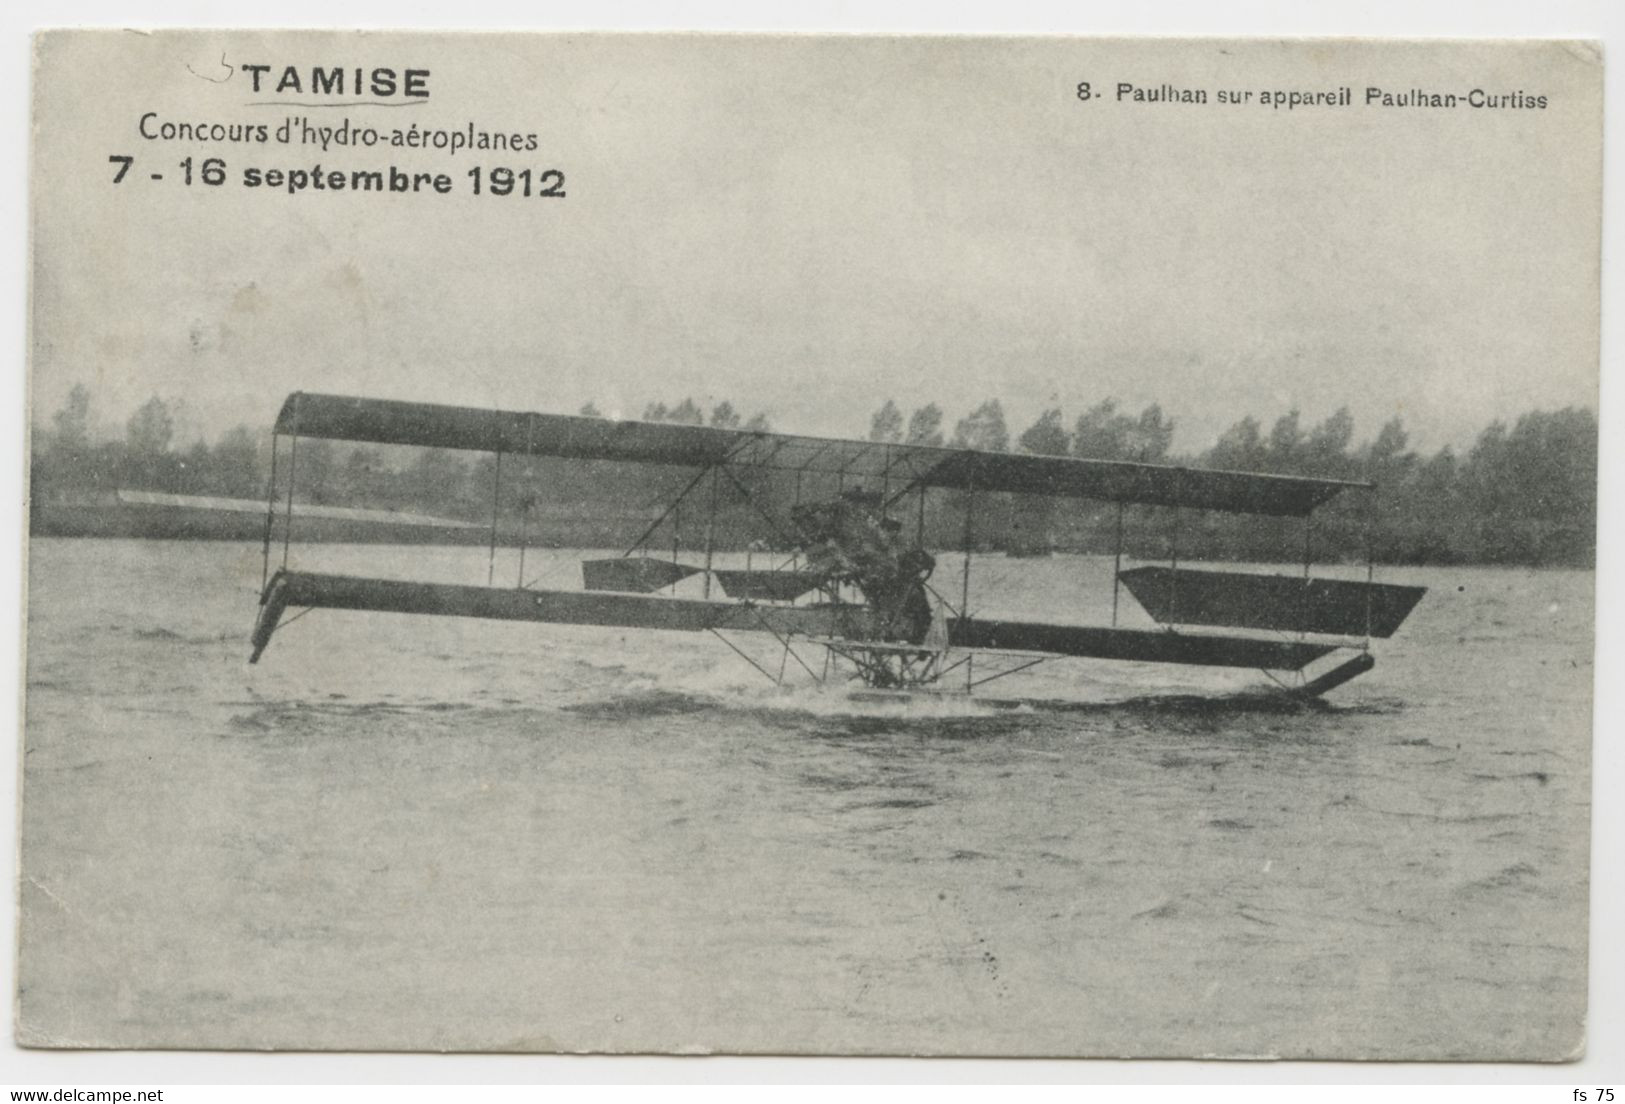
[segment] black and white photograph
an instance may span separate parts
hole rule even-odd
[[[1598,42],[987,35],[44,30],[33,39],[25,639],[15,1037],[23,1048],[1571,1062],[1587,1053],[1602,199],[1603,54]]]

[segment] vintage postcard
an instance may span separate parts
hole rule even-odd
[[[1593,43],[832,35],[45,31],[34,40],[28,593],[16,1038],[31,1047],[1297,1058],[1566,1061],[1586,1048],[1603,58]]]

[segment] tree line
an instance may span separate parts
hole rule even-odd
[[[1060,408],[1047,409],[1020,432],[1012,432],[999,399],[988,399],[952,424],[936,402],[905,410],[891,399],[870,414],[867,438],[878,442],[1169,464],[1375,482],[1382,490],[1373,513],[1358,495],[1342,495],[1316,514],[1314,545],[1321,558],[1360,558],[1367,548],[1382,562],[1589,565],[1594,562],[1598,425],[1593,411],[1577,407],[1525,413],[1512,422],[1494,421],[1460,455],[1448,445],[1428,455],[1413,449],[1402,419],[1395,416],[1362,440],[1346,407],[1311,425],[1291,410],[1269,423],[1250,415],[1237,420],[1203,451],[1174,453],[1174,423],[1156,403],[1135,411],[1107,398],[1069,420]],[[266,494],[270,457],[268,434],[239,425],[214,440],[177,444],[174,410],[155,396],[129,416],[120,435],[94,431],[92,394],[81,384],[33,435],[31,486],[35,507],[131,489],[255,499]],[[298,460],[300,500],[411,511],[472,519],[489,514],[490,455],[300,439]],[[547,496],[550,503],[643,503],[656,498],[676,477],[663,470],[596,462],[547,467]],[[1181,542],[1190,555],[1217,558],[1280,558],[1282,531],[1257,519],[1208,514],[1186,519]],[[652,403],[642,412],[646,421],[771,431],[765,414],[746,416],[728,400],[706,409],[687,396],[674,404]],[[1107,508],[1095,503],[1054,522],[1051,541],[1061,547],[1100,552]],[[1168,518],[1146,518],[1153,540],[1171,541]],[[602,416],[591,402],[578,413]]]
[[[1317,548],[1354,559],[1366,546],[1383,562],[1591,565],[1595,554],[1598,422],[1592,410],[1576,407],[1525,413],[1510,424],[1498,419],[1481,431],[1464,455],[1448,445],[1429,455],[1413,450],[1403,420],[1396,415],[1365,440],[1357,440],[1355,421],[1345,406],[1315,425],[1305,425],[1297,409],[1278,416],[1270,425],[1249,414],[1228,427],[1208,449],[1185,456],[1171,452],[1175,424],[1156,403],[1134,412],[1107,398],[1068,422],[1059,407],[1048,409],[1012,439],[1000,401],[991,398],[958,422],[945,440],[943,411],[935,403],[916,408],[907,416],[889,399],[870,417],[870,440],[959,447],[1374,482],[1381,492],[1372,518],[1358,496],[1342,495],[1318,514]],[[1277,527],[1244,518],[1209,517],[1198,522],[1196,550],[1238,559],[1276,545]],[[1262,548],[1248,534],[1264,536]]]

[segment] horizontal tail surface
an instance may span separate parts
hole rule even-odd
[[[617,557],[608,559],[586,560],[582,562],[584,586],[588,590],[639,593],[651,593],[664,589],[693,575],[701,573],[704,569],[668,560],[645,557]]]

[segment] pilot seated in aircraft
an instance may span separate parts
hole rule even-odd
[[[828,582],[856,586],[869,606],[881,616],[885,640],[918,643],[925,639],[932,623],[932,608],[924,586],[936,563],[926,550],[905,546],[901,523],[884,515],[882,495],[853,487],[832,500],[798,506],[792,512],[809,568],[823,575]]]

